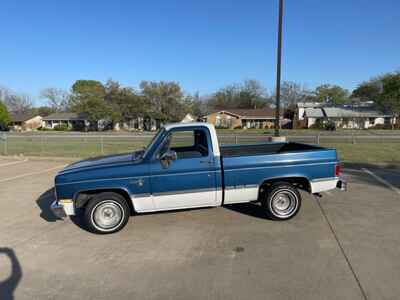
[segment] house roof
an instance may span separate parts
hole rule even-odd
[[[88,118],[87,114],[83,113],[72,113],[66,112],[68,113],[54,113],[50,115],[43,118],[43,120],[48,121],[52,120],[65,121],[80,121],[87,120]]]
[[[306,108],[305,111],[304,116],[306,117],[317,118],[321,118],[325,117],[323,110],[320,108]]]
[[[24,122],[29,120],[33,118],[38,116],[38,115],[31,112],[23,113],[11,112],[10,115],[11,121],[14,122]]]
[[[324,103],[318,102],[298,102],[297,105],[297,107],[302,108],[316,108],[324,106]]]
[[[218,112],[222,112],[237,116],[242,118],[243,119],[251,119],[256,118],[254,119],[261,118],[274,118],[275,116],[275,110],[271,108],[264,108],[260,109],[223,109],[215,111],[214,112],[214,113]]]
[[[347,108],[329,107],[328,107],[323,108],[323,109],[326,115],[326,117],[331,118],[337,117],[338,118],[349,117],[347,118],[356,117],[366,117],[364,118],[371,117],[390,117],[390,115],[387,115],[381,112],[376,110],[366,109],[356,109],[358,108],[351,109]]]

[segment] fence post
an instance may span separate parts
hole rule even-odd
[[[235,144],[238,144],[238,138],[236,134],[235,137]]]
[[[317,144],[320,145],[320,132],[318,132],[317,137]]]
[[[352,130],[352,144],[356,144],[355,137],[354,138],[354,133]]]

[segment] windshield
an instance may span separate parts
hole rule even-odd
[[[165,129],[163,128],[162,128],[158,130],[158,131],[153,137],[147,146],[144,150],[142,157],[146,157],[148,153],[148,152],[154,145],[157,140],[158,140],[159,136],[160,136],[164,133]]]

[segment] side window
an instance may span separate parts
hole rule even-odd
[[[171,134],[170,147],[170,149],[184,148],[196,146],[195,145],[194,131],[176,131]]]
[[[186,130],[184,131],[177,131],[171,132],[167,138],[166,143],[162,151],[171,150],[176,151],[178,159],[192,158],[203,157],[208,156],[208,146],[207,135],[204,130]]]

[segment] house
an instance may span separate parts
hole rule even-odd
[[[337,128],[367,129],[373,127],[377,125],[391,125],[392,120],[392,116],[383,113],[377,110],[374,110],[368,107],[364,108],[358,107],[353,108],[331,107],[323,108],[327,118],[334,123]]]
[[[324,106],[324,103],[318,102],[298,102],[297,105],[297,112],[296,114],[297,120],[301,121],[304,120],[304,115],[306,110],[309,109],[316,109],[320,108]],[[311,110],[308,111],[311,112]]]
[[[42,127],[49,129],[53,129],[58,126],[66,125],[69,129],[78,130],[83,130],[89,127],[90,123],[86,114],[82,113],[54,113],[42,119]]]
[[[377,125],[391,125],[394,121],[391,115],[388,115],[376,110],[374,110],[368,107],[363,108],[363,107],[322,107],[318,108],[305,108],[302,118],[305,120],[306,127],[309,128],[316,124],[323,124],[329,122],[333,122],[336,128],[355,129],[365,129],[373,127]]]
[[[20,113],[12,112],[11,111],[10,116],[11,121],[9,125],[10,129],[17,131],[30,131],[39,129],[42,125],[42,117],[38,115],[31,112],[25,113]]]
[[[271,128],[274,126],[275,114],[275,110],[270,108],[263,108],[261,109],[229,109],[216,111],[210,114],[203,117],[202,120],[209,123],[213,124],[217,128],[227,128],[231,129],[240,128]],[[281,119],[282,122],[282,116]]]
[[[125,122],[119,122],[115,123],[113,129],[116,131],[122,130],[133,131],[155,131],[157,130],[163,126],[163,121],[160,119],[153,118],[147,117],[135,117]]]
[[[309,128],[316,124],[322,123],[326,120],[326,116],[321,108],[306,107],[303,111],[302,115],[299,115],[299,121],[302,122],[300,127],[304,127]]]

